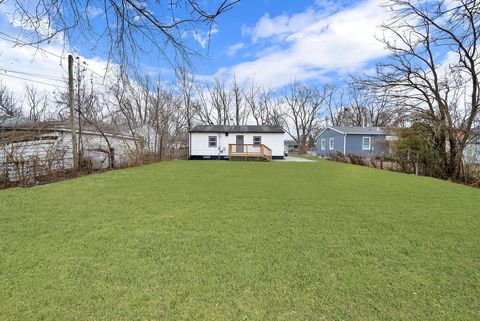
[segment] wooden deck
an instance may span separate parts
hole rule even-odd
[[[261,144],[229,144],[228,149],[228,153],[229,159],[233,159],[238,158],[247,160],[252,159],[250,160],[272,161],[272,150],[265,145]]]

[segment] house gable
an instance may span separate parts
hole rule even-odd
[[[332,156],[338,153],[343,153],[344,149],[344,141],[345,135],[337,130],[330,127],[328,127],[318,136],[316,141],[317,155],[325,157],[328,156]],[[330,148],[330,142],[333,138],[333,149]],[[324,140],[324,148],[322,148],[322,140]]]
[[[317,138],[316,143],[317,155],[324,157],[334,156],[335,154],[340,153],[353,154],[362,157],[376,157],[384,154],[387,149],[386,142],[386,137],[382,128],[372,127],[328,127],[323,130]],[[334,148],[330,150],[330,140],[334,139]],[[367,144],[364,147],[364,139]]]

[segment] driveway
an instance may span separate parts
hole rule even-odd
[[[308,162],[308,163],[312,162],[316,162],[317,161],[298,157],[296,157],[288,156],[283,159],[277,160],[272,160],[275,162]]]

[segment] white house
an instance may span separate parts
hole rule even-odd
[[[264,160],[279,159],[284,158],[284,131],[281,127],[266,125],[237,125],[233,126],[227,125],[196,125],[189,132],[189,159],[210,159],[259,158]]]

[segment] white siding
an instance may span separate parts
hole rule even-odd
[[[467,163],[472,164],[480,164],[480,140],[479,138],[478,143],[475,141],[465,147],[464,154],[464,158]]]
[[[244,144],[253,144],[253,136],[261,136],[261,143],[272,149],[272,155],[278,157],[284,157],[284,133],[228,133],[228,137],[224,133],[220,133],[192,132],[190,138],[190,155],[195,156],[228,156],[228,144],[236,144],[236,135],[244,135]],[[208,136],[217,136],[217,148],[209,148],[208,141]]]
[[[72,168],[72,146],[71,134],[68,132],[58,131],[36,136],[37,139],[21,142],[6,144],[0,147],[0,179],[5,179],[12,182],[20,180],[20,177],[26,177],[43,175],[53,171]],[[104,169],[108,167],[108,154],[99,150],[108,151],[108,145],[104,137],[97,133],[91,132],[86,132],[82,134],[84,158],[90,160],[94,169]],[[108,135],[107,137],[114,152],[115,166],[124,165],[130,165],[133,161],[136,148],[134,140],[130,137]]]
[[[87,157],[92,160],[94,168],[108,168],[108,154],[99,150],[108,150],[108,144],[103,136],[95,134],[82,134],[84,157]],[[134,140],[130,137],[112,136],[107,136],[108,139],[111,146],[114,150],[115,166],[124,165],[130,165],[134,159],[134,155],[136,148]]]

